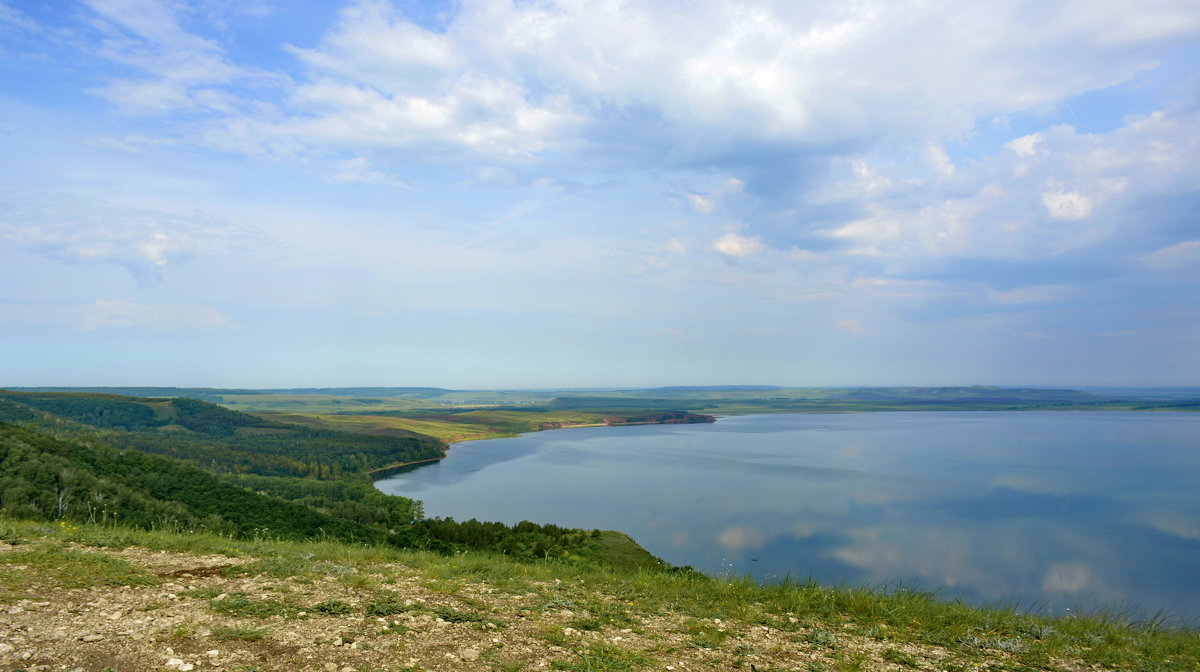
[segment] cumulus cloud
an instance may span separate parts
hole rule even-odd
[[[1180,2],[1108,3],[1100,9],[1071,3],[979,2],[949,10],[922,2],[800,4],[779,0],[738,3],[702,0],[683,10],[672,4],[605,2],[464,2],[443,26],[425,27],[387,0],[358,0],[340,11],[337,23],[314,44],[286,46],[308,70],[294,81],[234,63],[217,40],[184,30],[184,8],[143,0],[89,0],[105,36],[97,54],[145,72],[144,78],[122,78],[96,90],[119,104],[146,110],[204,109],[220,112],[199,93],[237,81],[269,81],[289,92],[282,115],[256,113],[248,90],[215,122],[211,139],[228,147],[271,147],[276,150],[405,147],[435,159],[452,150],[504,160],[545,159],[562,150],[628,159],[667,149],[675,161],[723,161],[771,143],[811,150],[883,137],[917,137],[936,143],[970,130],[979,118],[1053,106],[1066,97],[1120,82],[1154,66],[1157,48],[1165,41],[1198,34],[1200,20]],[[935,170],[944,175],[954,166],[930,144]],[[298,144],[277,143],[282,135]]]
[[[1005,143],[1005,147],[1009,149],[1018,156],[1025,157],[1033,157],[1037,152],[1037,146],[1042,138],[1041,133],[1035,133],[1022,136]]]
[[[926,147],[924,151],[924,156],[926,161],[933,169],[940,179],[948,179],[953,178],[956,172],[956,167],[950,158],[944,147],[937,143],[931,142]]]
[[[669,291],[718,276],[771,301],[864,301],[851,312],[826,311],[808,321],[828,336],[846,313],[882,332],[903,302],[908,320],[960,310],[1037,311],[1079,298],[1082,284],[1109,291],[1104,281],[1122,273],[1146,283],[1175,281],[1197,263],[1189,213],[1200,190],[1200,107],[1184,97],[1155,105],[1180,65],[1171,47],[1200,37],[1200,17],[1186,0],[1094,3],[983,0],[950,8],[917,0],[875,4],[700,0],[685,7],[676,3],[467,1],[431,22],[413,3],[360,0],[347,3],[329,26],[290,32],[269,61],[235,45],[242,33],[222,29],[238,12],[231,0],[190,3],[93,0],[81,11],[53,19],[90,58],[70,62],[95,84],[92,90],[125,109],[163,117],[166,122],[110,115],[96,142],[125,151],[119,160],[212,159],[211,149],[264,157],[259,166],[300,166],[300,174],[322,177],[313,200],[355,184],[414,186],[396,197],[401,206],[376,215],[404,246],[414,245],[405,216],[429,229],[480,229],[413,261],[436,269],[468,248],[494,270],[518,265],[508,249],[519,246],[531,277],[586,251],[616,251],[610,270],[640,264],[655,271],[638,277]],[[70,263],[118,263],[147,285],[194,256],[220,249],[240,233],[217,218],[144,211],[43,198],[26,204],[0,198],[0,242]],[[1147,92],[1096,124],[1074,98],[1086,92],[1118,93],[1123,86]],[[372,237],[342,220],[327,229],[366,240],[353,254],[388,256]],[[655,227],[685,209],[701,224],[691,231]],[[1010,333],[1061,334],[1061,325],[1015,324]],[[314,229],[328,212],[291,210]],[[556,207],[535,207],[547,201],[538,184],[553,185]],[[733,306],[746,303],[732,286],[721,296]],[[172,195],[138,196],[129,198],[164,204]],[[1166,58],[1162,76],[1142,76]],[[375,203],[355,204],[366,215]]]
[[[1080,220],[1089,217],[1092,213],[1093,204],[1090,198],[1078,192],[1058,190],[1043,192],[1041,196],[1042,203],[1051,217],[1056,219],[1071,220]]]
[[[713,241],[712,248],[721,254],[731,258],[741,258],[750,256],[759,252],[765,248],[760,239],[753,237],[746,237],[733,232],[729,232]]]

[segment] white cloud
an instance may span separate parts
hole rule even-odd
[[[61,193],[10,191],[0,193],[0,240],[50,258],[72,263],[113,263],[124,267],[143,285],[157,284],[166,269],[201,254],[223,253],[256,239],[256,234],[221,219],[198,214],[184,216],[163,212],[123,207],[108,202]]]
[[[946,180],[954,177],[956,172],[956,167],[950,158],[944,147],[937,143],[931,142],[926,147],[924,153],[924,157],[926,161],[934,170],[940,179]]]
[[[1171,270],[1195,264],[1200,263],[1200,240],[1186,240],[1139,256],[1138,260],[1150,268],[1157,270]]]
[[[90,22],[90,27],[100,32],[100,38],[87,47],[94,55],[141,72],[141,76],[111,77],[106,85],[94,87],[91,91],[130,112],[142,114],[167,114],[179,111],[205,110],[222,114],[232,114],[239,101],[234,94],[221,94],[212,88],[241,82],[264,83],[283,83],[284,79],[253,68],[242,67],[232,62],[217,41],[201,37],[185,29],[181,24],[183,16],[189,9],[180,4],[156,2],[152,0],[86,0],[86,4],[96,13],[98,19]],[[219,23],[227,12],[212,4],[207,18]]]
[[[1079,220],[1088,218],[1092,213],[1093,205],[1091,199],[1080,193],[1072,191],[1060,191],[1044,191],[1041,196],[1043,205],[1048,213],[1052,218],[1066,220]]]
[[[705,190],[703,194],[697,193],[686,193],[689,203],[694,210],[703,214],[712,214],[721,202],[728,197],[740,193],[744,188],[744,184],[740,179],[731,177]]]
[[[373,167],[367,157],[355,157],[334,164],[334,173],[328,177],[331,182],[346,183],[376,184],[405,189],[409,186],[403,181]]]
[[[10,6],[7,2],[0,1],[0,22],[5,22],[22,29],[33,32],[41,31],[41,27],[29,17],[15,8]]]
[[[759,238],[742,236],[733,232],[729,232],[715,240],[712,245],[713,249],[727,257],[736,258],[748,257],[763,250],[764,246]]]
[[[1183,2],[1107,3],[1100,12],[1072,1],[1049,8],[1040,3],[989,1],[947,8],[922,2],[801,4],[780,0],[733,4],[719,0],[702,0],[688,6],[552,0],[540,3],[464,2],[444,27],[424,28],[386,0],[359,0],[341,11],[336,25],[315,45],[288,47],[307,70],[297,82],[233,64],[219,43],[183,30],[179,6],[139,0],[90,0],[108,32],[99,54],[145,71],[147,78],[123,78],[97,90],[120,104],[145,110],[220,109],[198,89],[240,81],[266,81],[290,89],[286,117],[254,112],[249,100],[261,94],[243,90],[241,101],[224,100],[211,139],[226,147],[296,149],[414,148],[437,160],[450,149],[516,161],[582,149],[607,157],[669,147],[675,160],[711,160],[741,153],[748,143],[777,143],[812,148],[871,138],[945,140],[969,131],[979,118],[1053,106],[1064,98],[1126,80],[1153,66],[1162,41],[1198,34],[1200,22]],[[929,147],[933,167],[946,178],[954,167],[937,144]]]
[[[696,194],[688,193],[687,197],[692,208],[696,211],[705,214],[709,214],[713,212],[716,206],[712,199]]]
[[[103,329],[144,329],[160,331],[186,331],[229,328],[233,326],[227,318],[215,309],[206,306],[182,303],[160,303],[156,304],[138,303],[121,300],[98,300],[93,304],[76,308],[81,330],[88,331]]]
[[[1018,156],[1025,157],[1033,157],[1037,152],[1037,147],[1042,138],[1041,133],[1035,133],[1017,138],[1005,143],[1005,147],[1009,149]]]

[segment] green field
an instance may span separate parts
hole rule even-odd
[[[561,423],[567,425],[597,425],[604,416],[600,414],[570,411],[544,411],[476,410],[447,415],[327,415],[292,413],[257,413],[259,417],[273,421],[298,424],[311,427],[372,434],[390,434],[396,432],[415,433],[434,437],[448,443],[479,439],[504,437],[537,430],[542,423]]]

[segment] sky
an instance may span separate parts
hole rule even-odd
[[[406,386],[521,388],[747,384],[787,385],[1200,385],[1200,13],[1194,0],[928,0],[848,1],[394,0],[0,0],[0,385],[161,385],[235,387]]]

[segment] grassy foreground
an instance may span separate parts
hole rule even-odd
[[[714,579],[692,573],[645,569],[622,570],[576,561],[517,562],[495,554],[470,552],[450,555],[335,542],[290,542],[0,518],[0,666],[11,671],[41,664],[98,671],[222,669],[255,672],[274,670],[399,671],[480,669],[503,670],[800,670],[806,672],[877,670],[1009,671],[1050,670],[1196,670],[1200,661],[1200,633],[1152,621],[1131,624],[1106,615],[1047,618],[939,601],[918,593],[826,588],[812,583],[767,586],[743,579]]]

